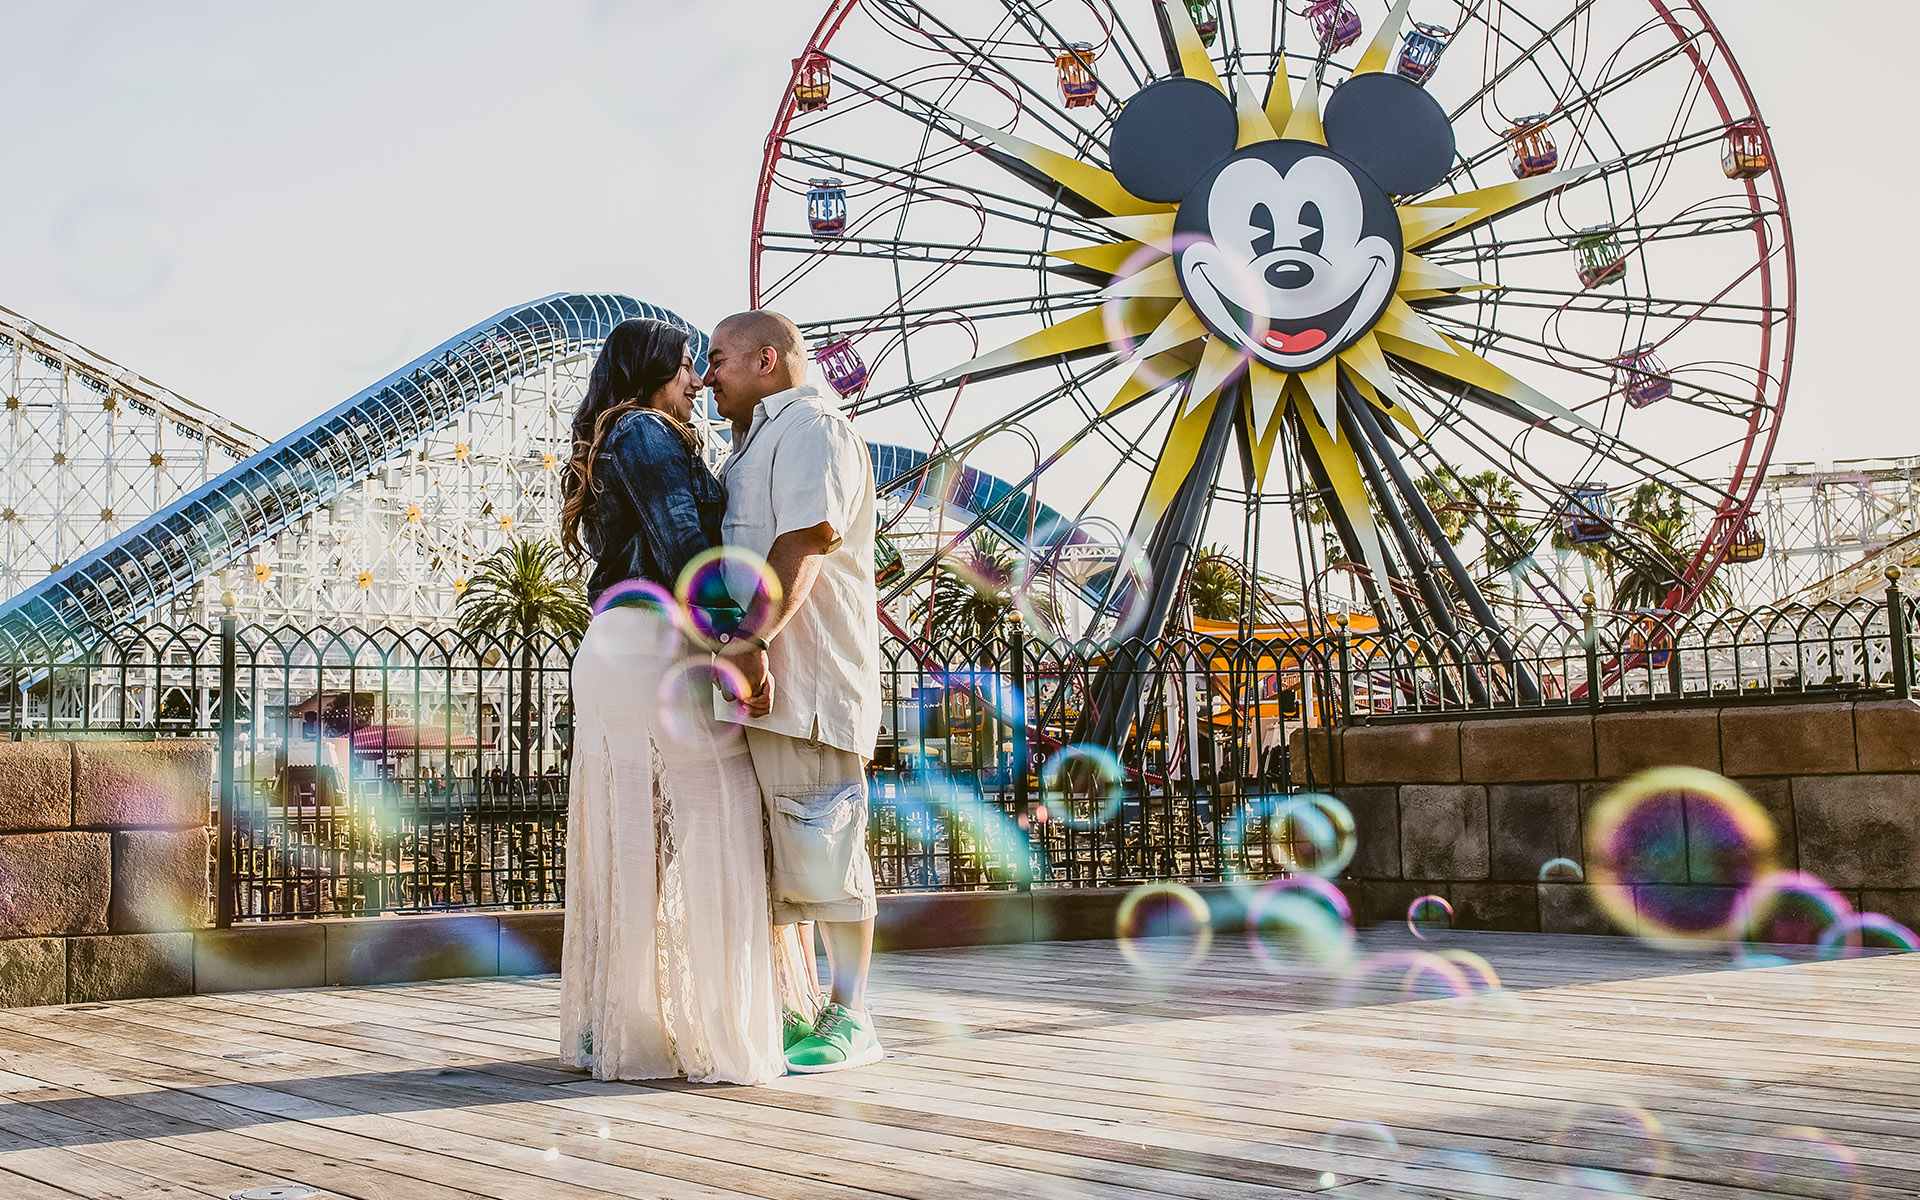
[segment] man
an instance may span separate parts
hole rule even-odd
[[[832,997],[815,1022],[787,1014],[788,1065],[795,1072],[816,1073],[857,1067],[883,1056],[865,1000],[876,907],[872,868],[865,842],[868,817],[866,770],[879,730],[878,626],[874,574],[875,520],[871,461],[866,443],[819,390],[805,383],[808,363],[800,330],[780,313],[752,311],[726,318],[712,333],[705,380],[720,415],[733,424],[733,450],[722,472],[729,500],[723,527],[726,543],[762,557],[778,584],[769,613],[751,612],[742,633],[752,648],[732,653],[752,696],[772,687],[770,712],[747,722],[746,735],[769,814],[775,923],[819,922],[832,970]],[[744,604],[759,581],[733,588]]]

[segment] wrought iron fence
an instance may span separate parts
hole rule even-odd
[[[1911,697],[1916,673],[1915,606],[1894,581],[1884,601],[1679,617],[1661,613],[1599,614],[1549,629],[1436,637],[1342,625],[1099,642],[1044,640],[1014,621],[976,637],[883,646],[883,731],[874,762],[870,847],[883,890],[1100,885],[1272,875],[1298,853],[1283,797],[1321,783],[1289,754],[1292,735],[1303,727],[1463,715],[1544,714],[1804,698]],[[201,737],[218,744],[218,917],[222,921],[561,904],[570,734],[570,646],[548,636],[241,627],[230,617],[218,628],[152,626],[0,644],[0,725],[14,737]]]

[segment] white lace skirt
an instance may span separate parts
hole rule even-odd
[[[763,809],[749,754],[737,727],[715,720],[707,674],[684,669],[689,660],[678,633],[657,616],[637,607],[615,607],[595,616],[573,665],[575,729],[570,791],[562,984],[561,1059],[602,1079],[687,1078],[695,1082],[763,1083],[784,1073],[780,1015],[782,1001],[810,1012],[817,990],[810,957],[791,926],[776,933],[771,925]],[[661,686],[677,676],[684,686]]]

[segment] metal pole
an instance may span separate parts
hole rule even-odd
[[[235,908],[233,825],[236,787],[235,770],[236,746],[236,658],[237,626],[234,594],[228,590],[222,598],[220,685],[221,699],[218,742],[219,764],[219,807],[216,856],[216,927],[231,927]]]
[[[1016,807],[1029,844],[1020,859],[1016,882],[1019,891],[1031,891],[1034,873],[1033,852],[1034,833],[1028,775],[1031,749],[1024,656],[1024,620],[1017,606],[1009,605],[1006,618],[1006,634],[1009,646],[1011,695],[1015,728],[1011,766]]]
[[[1339,670],[1341,685],[1341,724],[1346,727],[1352,727],[1354,712],[1354,696],[1351,663],[1349,616],[1345,611],[1335,614],[1335,621],[1338,627],[1337,642]]]
[[[1905,600],[1898,585],[1903,572],[1896,566],[1891,566],[1885,572],[1888,583],[1887,599],[1889,615],[1890,646],[1892,657],[1892,680],[1895,699],[1910,700],[1913,694],[1912,666],[1910,645],[1911,631],[1908,626]]]
[[[1601,681],[1597,629],[1597,598],[1589,591],[1582,596],[1588,708],[1597,713],[1601,706]]]

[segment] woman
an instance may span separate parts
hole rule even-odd
[[[687,331],[659,321],[629,319],[610,332],[573,423],[574,452],[565,474],[562,545],[595,559],[587,590],[596,612],[572,667],[575,725],[570,791],[560,1057],[602,1079],[684,1077],[697,1082],[763,1083],[784,1073],[782,1007],[809,1008],[808,964],[774,952],[761,801],[751,762],[737,727],[715,719],[705,650],[685,633],[699,623],[675,619],[668,599],[690,560],[719,543],[724,491],[706,466],[690,423],[700,384]]]

